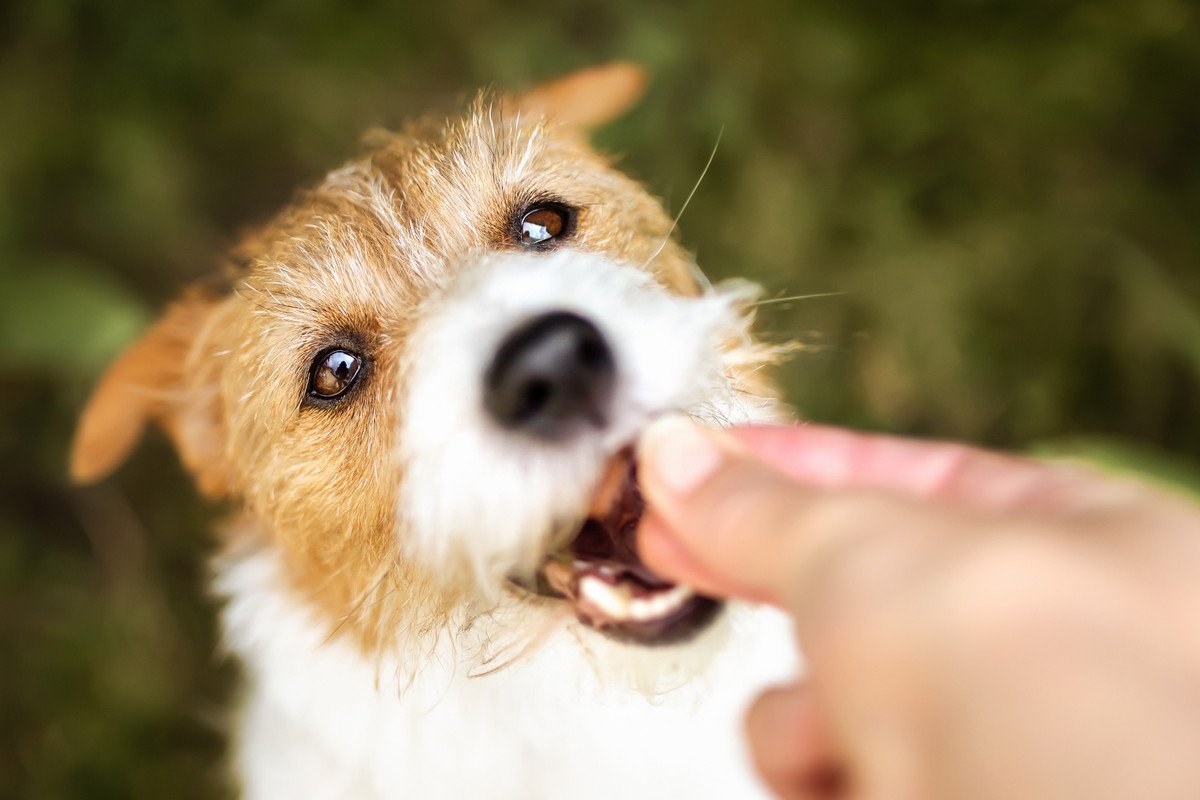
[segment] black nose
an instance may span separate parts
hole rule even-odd
[[[615,363],[610,349],[600,331],[589,321],[574,313],[558,311],[535,316],[511,332],[500,345],[485,377],[485,404],[492,417],[504,427],[548,439],[561,438],[588,424],[603,426],[615,383]]]

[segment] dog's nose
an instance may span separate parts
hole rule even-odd
[[[616,376],[615,360],[605,338],[593,323],[573,312],[555,311],[535,316],[511,332],[501,343],[485,376],[485,404],[492,417],[504,427],[546,439],[561,438],[588,424],[600,426],[605,424]]]

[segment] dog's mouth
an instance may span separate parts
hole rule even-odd
[[[697,594],[686,586],[669,582],[648,569],[635,550],[635,532],[645,507],[637,486],[633,451],[626,449],[612,459],[595,492],[583,525],[568,545],[550,554],[539,570],[537,592],[569,601],[580,621],[612,637],[644,644],[664,644],[682,641],[698,633],[714,619],[721,606],[719,601]]]

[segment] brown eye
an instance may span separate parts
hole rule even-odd
[[[335,398],[346,392],[354,382],[359,373],[361,365],[361,357],[344,350],[332,350],[320,356],[314,361],[309,381],[308,394],[313,397],[327,399]]]
[[[566,207],[556,204],[541,204],[526,211],[520,219],[520,240],[526,246],[538,246],[549,242],[565,234],[569,228],[570,214]]]

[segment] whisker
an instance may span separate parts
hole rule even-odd
[[[724,125],[719,131],[711,152],[700,174],[670,226],[662,241],[654,253],[641,265],[643,269],[650,265],[661,253],[669,241],[680,220],[707,174],[714,160],[724,132]],[[697,266],[693,264],[693,271],[698,281],[707,289],[711,290],[711,284]]]
[[[750,303],[750,307],[778,304],[794,301],[839,296],[850,294],[846,291],[835,291],[802,295],[798,295],[776,298],[771,298]]]

